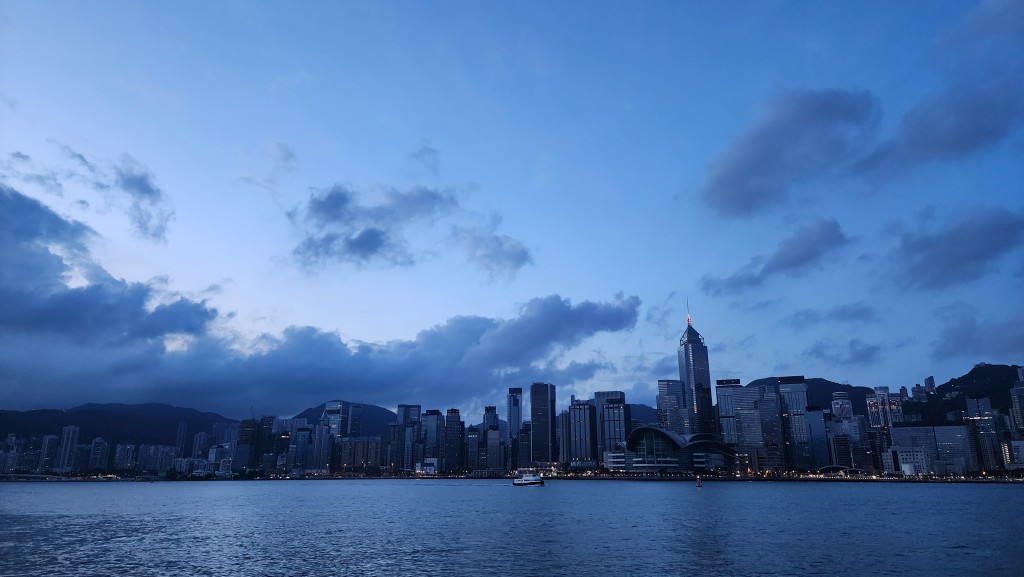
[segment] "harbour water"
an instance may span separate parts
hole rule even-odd
[[[656,575],[967,575],[1018,576],[1024,574],[1024,553],[1018,528],[1024,507],[1024,484],[705,482],[700,489],[684,482],[550,481],[543,487],[515,488],[506,480],[337,480],[327,481],[173,482],[56,482],[0,483],[0,576],[139,575]]]

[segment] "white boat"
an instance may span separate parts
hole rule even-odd
[[[536,472],[520,470],[518,476],[513,480],[512,485],[515,486],[540,486],[544,485],[544,481]]]

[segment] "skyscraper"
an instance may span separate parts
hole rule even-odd
[[[688,420],[686,432],[691,434],[698,433],[717,433],[717,426],[712,403],[708,351],[703,338],[692,326],[692,318],[687,315],[687,327],[681,338],[678,353],[680,380],[682,382]]]
[[[447,474],[454,474],[462,470],[462,449],[464,430],[464,425],[461,420],[459,410],[454,408],[448,409],[445,417],[444,434],[444,443],[442,465],[442,471]]]
[[[603,423],[604,417],[604,408],[605,404],[611,401],[625,403],[625,394],[621,391],[596,391],[594,394],[594,401],[595,413],[597,421],[597,451],[596,456],[599,466],[603,460],[603,454],[606,449],[605,428]]]
[[[676,380],[663,379],[658,381],[658,394],[656,398],[656,403],[659,427],[680,434],[685,434],[688,423],[685,398],[682,381]]]
[[[532,461],[538,466],[545,466],[557,460],[557,450],[555,412],[555,385],[546,383],[532,383],[531,388],[531,396],[530,403],[531,407],[532,437]]]
[[[514,470],[519,467],[518,437],[522,424],[522,387],[508,388],[506,413],[507,431],[506,441],[508,449],[509,459],[509,469]]]

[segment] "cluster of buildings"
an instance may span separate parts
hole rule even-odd
[[[933,377],[920,385],[891,394],[887,387],[876,387],[857,412],[847,392],[834,392],[830,407],[808,404],[808,384],[802,375],[761,380],[759,386],[744,386],[736,379],[715,382],[716,406],[713,402],[707,347],[689,318],[678,348],[679,379],[658,380],[656,419],[637,419],[622,391],[598,391],[589,399],[571,398],[566,410],[556,411],[556,385],[533,382],[526,402],[523,388],[508,388],[503,422],[496,406],[486,406],[479,424],[467,425],[457,408],[423,410],[421,405],[401,404],[385,435],[361,435],[361,404],[340,401],[328,402],[319,420],[264,418],[217,424],[188,438],[186,425],[179,426],[176,446],[121,444],[112,446],[101,438],[80,444],[78,426],[66,426],[60,435],[46,435],[33,448],[11,434],[0,447],[0,472],[30,471],[63,474],[108,472],[201,477],[271,475],[464,476],[503,477],[520,468],[550,469],[571,473],[598,472],[623,475],[694,475],[757,476],[855,474],[911,476],[994,475],[1024,468],[1024,369],[1018,369],[1018,381],[1011,392],[1013,408],[1007,416],[993,409],[989,399],[966,398],[967,411],[949,415],[945,425],[920,426],[920,416],[903,410],[936,394]]]

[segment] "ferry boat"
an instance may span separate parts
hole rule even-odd
[[[515,486],[540,486],[544,485],[544,481],[536,472],[527,470],[520,470],[518,476],[513,480],[512,485]]]

